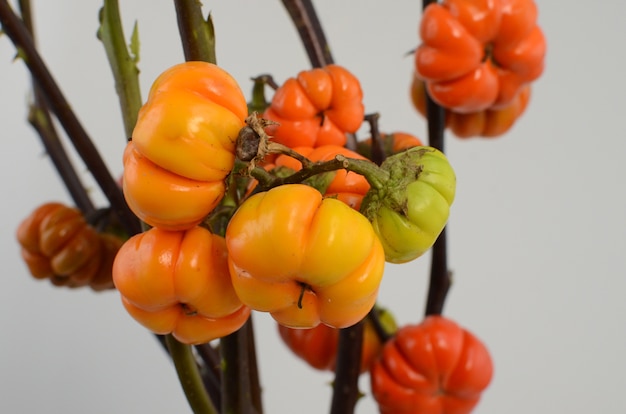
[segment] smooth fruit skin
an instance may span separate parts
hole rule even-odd
[[[201,181],[190,179],[161,168],[138,151],[132,140],[127,145],[123,158],[124,169],[123,180],[123,192],[129,207],[137,217],[151,226],[173,231],[189,229],[200,223],[217,205],[222,200],[225,190],[224,180],[212,181]]]
[[[363,95],[359,81],[351,72],[339,65],[332,64],[324,67],[300,72],[297,77],[288,79],[277,89],[269,106],[264,113],[264,117],[279,123],[281,125],[268,127],[268,133],[273,136],[275,141],[290,147],[313,147],[325,145],[334,145],[343,146],[346,142],[346,133],[355,133],[362,124],[364,115]]]
[[[233,285],[241,301],[252,309],[269,313],[280,323],[290,327],[311,328],[321,323],[338,328],[350,326],[361,320],[374,305],[384,268],[384,251],[370,224],[364,216],[338,200],[323,197],[315,188],[300,184],[280,186],[252,196],[241,205],[232,218],[226,230],[226,241],[229,254],[228,259]]]
[[[122,298],[123,304],[131,316],[147,328],[157,334],[171,334],[182,342],[190,344],[204,343],[229,334],[240,328],[249,316],[250,310],[240,302],[232,286],[228,270],[226,249],[224,239],[201,227],[195,227],[185,231],[166,231],[154,228],[132,237],[123,245],[115,259],[113,267],[113,280]]]
[[[466,414],[471,412],[478,402],[481,394],[488,386],[493,375],[493,365],[489,352],[482,342],[471,333],[454,322],[441,316],[429,316],[421,324],[405,326],[399,329],[393,338],[386,343],[380,356],[372,365],[370,375],[372,393],[378,404],[381,414]]]
[[[184,177],[200,181],[212,181],[223,180],[233,167],[235,143],[239,130],[243,127],[247,112],[247,104],[244,96],[235,80],[224,70],[213,64],[202,62],[186,62],[170,68],[154,82],[147,101],[140,110],[132,138],[137,150],[154,163],[167,170]]]
[[[153,83],[147,100],[140,110],[131,141],[124,152],[124,195],[129,206],[137,216],[151,226],[175,231],[189,229],[200,223],[215,207],[224,196],[226,176],[232,171],[235,159],[235,142],[247,116],[247,104],[244,96],[234,78],[218,66],[204,62],[186,62],[174,66],[162,73]]]
[[[468,113],[458,113],[446,108],[445,122],[445,126],[454,133],[455,136],[462,139],[475,137],[492,138],[500,137],[511,129],[523,114],[530,100],[531,92],[531,84],[526,84],[513,99],[509,105],[503,106],[496,109],[488,109],[480,111]],[[424,82],[417,77],[414,76],[411,87],[411,97],[414,106],[421,115],[426,116],[426,108],[425,87]]]

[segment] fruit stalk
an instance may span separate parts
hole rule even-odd
[[[171,335],[167,335],[165,339],[169,351],[176,368],[181,384],[191,408],[195,414],[218,414],[210,400],[206,391],[190,346],[183,344],[178,341]]]

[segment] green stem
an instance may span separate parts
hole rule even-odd
[[[256,167],[250,171],[250,175],[259,181],[259,191],[266,191],[279,185],[301,183],[305,180],[318,174],[344,169],[364,176],[372,188],[379,189],[383,189],[390,176],[389,172],[385,171],[369,160],[364,160],[351,158],[341,155],[337,155],[334,159],[327,161],[311,163],[295,173],[286,177],[276,177],[259,167]]]
[[[252,78],[253,84],[252,96],[251,100],[248,105],[248,112],[251,114],[255,112],[259,113],[263,113],[269,104],[266,98],[265,93],[265,86],[268,85],[275,90],[279,87],[273,79],[271,75],[267,74],[264,74],[259,76]]]
[[[165,339],[169,351],[177,372],[182,387],[193,413],[198,414],[217,414],[216,410],[209,398],[204,387],[195,359],[190,346],[179,342],[171,335],[167,335]]]
[[[21,20],[13,11],[6,0],[0,0],[0,22],[4,31],[13,42],[31,73],[42,91],[47,102],[66,132],[72,143],[110,203],[112,208],[130,235],[137,234],[140,230],[139,221],[127,206],[122,193],[88,134],[82,125],[40,56],[28,31]]]
[[[221,385],[220,362],[219,352],[209,343],[205,343],[193,347],[204,364],[199,364],[200,373],[206,390],[215,407],[221,407]]]
[[[137,120],[137,115],[142,103],[138,74],[137,62],[139,57],[138,46],[137,25],[135,24],[130,44],[131,49],[130,54],[127,48],[117,0],[104,0],[104,4],[100,11],[100,26],[97,33],[98,37],[102,42],[115,80],[115,85],[119,100],[124,123],[126,137],[130,138]]]
[[[178,26],[186,61],[203,61],[216,64],[215,41],[214,29],[211,14],[205,21],[202,11],[202,4],[197,0],[175,0],[175,4]]]

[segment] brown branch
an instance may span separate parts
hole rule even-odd
[[[263,409],[261,395],[261,387],[258,368],[253,322],[252,318],[250,317],[244,326],[248,338],[247,342],[248,358],[250,380],[251,402],[257,414],[263,414]]]
[[[28,117],[29,122],[37,132],[46,151],[65,186],[76,206],[81,210],[84,215],[90,215],[95,211],[95,207],[91,200],[62,144],[57,131],[54,125],[50,110],[43,97],[42,90],[32,78],[33,102],[30,106]],[[33,23],[31,5],[29,0],[20,0],[19,5],[20,13],[26,29],[31,35],[34,43],[34,27]]]
[[[363,320],[355,325],[340,330],[335,378],[333,385],[333,393],[330,411],[330,414],[349,414],[353,413],[360,394],[358,387],[358,381],[360,373],[360,368],[363,338],[364,321]]]
[[[259,414],[255,406],[256,396],[253,398],[250,378],[251,372],[256,372],[256,368],[252,368],[250,364],[252,359],[249,358],[250,348],[250,338],[247,326],[251,322],[249,318],[245,325],[237,331],[220,339],[220,351],[222,362],[222,393],[221,400],[223,413],[234,414]]]
[[[425,315],[437,315],[442,313],[448,291],[451,285],[451,278],[447,263],[447,253],[446,232],[445,227],[434,244],[432,250],[432,256],[429,285]],[[430,97],[427,91],[425,91],[427,104],[428,138],[429,145],[444,152],[445,110]],[[437,1],[431,0],[423,0],[423,8]]]
[[[378,165],[381,165],[384,160],[385,160],[386,156],[384,145],[380,132],[378,122],[380,115],[379,113],[374,113],[365,115],[365,119],[370,125],[371,147],[371,160]]]
[[[378,337],[382,343],[386,343],[393,335],[387,331],[381,320],[381,312],[379,307],[375,306],[369,311],[367,317]]]
[[[200,372],[204,386],[208,394],[215,407],[221,407],[221,385],[220,362],[219,352],[209,343],[199,344],[193,347],[202,362],[199,366]]]
[[[291,18],[299,34],[311,63],[313,67],[322,67],[333,63],[333,60],[328,43],[311,0],[282,0],[283,4]]]
[[[309,58],[311,64],[314,68],[321,67],[334,63],[330,48],[316,12],[311,0],[282,0],[283,4],[296,28]],[[356,136],[353,134],[347,134],[346,148],[355,150],[357,146]]]
[[[115,214],[119,217],[127,232],[131,235],[140,232],[140,224],[125,202],[122,192],[107,168],[97,149],[73,111],[42,59],[34,45],[32,38],[21,20],[13,11],[6,0],[0,0],[0,21],[4,31],[11,39],[40,88],[48,104],[63,127],[72,143],[80,156],[85,163],[104,194],[109,201]]]

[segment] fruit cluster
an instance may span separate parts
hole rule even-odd
[[[102,289],[116,287],[126,310],[137,322],[156,334],[170,334],[184,344],[203,344],[240,330],[253,311],[269,313],[278,325],[279,335],[290,349],[314,368],[332,370],[336,368],[339,330],[364,322],[360,372],[370,372],[372,393],[383,413],[469,413],[494,374],[488,349],[473,334],[441,315],[430,315],[419,323],[397,327],[390,313],[376,306],[386,263],[402,264],[417,259],[432,247],[447,223],[456,190],[456,176],[445,154],[407,133],[380,134],[372,125],[372,138],[357,142],[355,136],[366,118],[362,89],[356,75],[336,64],[301,72],[276,87],[270,103],[248,103],[233,76],[214,64],[191,60],[168,68],[154,81],[123,155],[122,188],[125,200],[146,230],[125,240],[94,230],[77,210],[54,203],[44,204],[20,225],[17,235],[27,267],[36,278],[48,278],[56,285]],[[426,115],[428,97],[445,109],[445,125],[459,137],[496,137],[509,130],[528,105],[531,84],[543,71],[546,46],[533,0],[445,0],[426,6],[420,28],[422,43],[415,51],[415,68],[411,91],[415,109]]]
[[[415,50],[415,72],[411,94],[415,106],[420,113],[425,114],[425,91],[438,104],[446,109],[446,124],[460,139],[475,136],[491,137],[500,136],[509,129],[524,111],[530,96],[530,84],[543,73],[546,48],[546,41],[541,29],[537,24],[538,9],[533,0],[445,0],[439,3],[431,3],[425,8],[419,31],[423,43]]]

